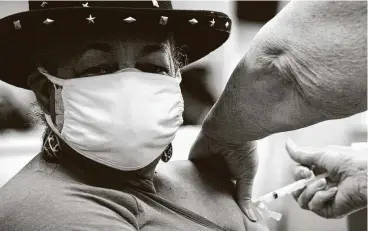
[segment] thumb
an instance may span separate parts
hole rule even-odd
[[[322,168],[326,168],[325,163],[322,162],[323,158],[322,158],[325,154],[325,152],[320,150],[308,150],[301,148],[297,147],[295,143],[290,140],[289,139],[286,143],[286,148],[291,158],[295,161],[303,165],[308,166],[316,165],[318,167]]]
[[[249,181],[246,181],[238,180],[236,184],[236,194],[237,202],[242,211],[247,217],[250,221],[254,222],[258,220],[256,215],[255,208],[251,201],[252,187],[252,183],[251,185]]]

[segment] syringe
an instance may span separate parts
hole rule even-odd
[[[301,189],[315,181],[319,179],[326,178],[328,175],[328,173],[324,173],[317,176],[313,176],[309,178],[300,180],[283,187],[279,189],[262,196],[253,201],[255,203],[268,203],[273,201],[279,198],[292,193],[300,189]]]

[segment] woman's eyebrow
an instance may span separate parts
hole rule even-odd
[[[161,43],[163,44],[151,44],[143,47],[141,51],[140,52],[141,56],[143,56],[147,55],[151,53],[162,51],[167,51],[169,50],[169,46],[167,44]]]
[[[111,56],[113,49],[109,44],[105,43],[94,42],[96,43],[91,43],[84,46],[82,51],[80,53],[76,59],[74,67],[74,72],[77,76],[84,69],[93,65],[99,65],[102,63],[100,62],[105,62],[111,58]]]
[[[81,52],[81,56],[82,55],[86,52],[90,50],[97,50],[108,53],[112,52],[112,48],[109,44],[103,43],[93,43],[86,45],[84,50]]]

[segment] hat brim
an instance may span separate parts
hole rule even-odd
[[[181,52],[186,56],[186,64],[189,64],[202,58],[222,45],[229,38],[231,27],[231,21],[227,15],[219,12],[209,11],[186,10],[150,9],[98,7],[76,8],[63,8],[28,11],[11,15],[0,20],[0,80],[4,81],[12,85],[23,88],[28,89],[27,80],[28,76],[36,70],[35,64],[31,58],[35,47],[40,44],[53,43],[45,38],[47,34],[68,33],[86,30],[106,29],[110,30],[136,28],[147,28],[154,30],[172,32],[176,45],[181,48]],[[90,15],[94,18],[93,23],[86,20]],[[162,20],[162,16],[167,17],[166,25]],[[45,19],[51,19],[52,23],[45,23]],[[124,20],[130,17],[135,20]]]

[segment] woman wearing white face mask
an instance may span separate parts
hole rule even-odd
[[[222,172],[217,175],[203,170],[204,162],[195,164],[189,161],[177,162],[156,166],[160,159],[167,162],[172,154],[171,143],[178,128],[182,122],[183,102],[179,86],[180,78],[178,63],[184,60],[178,56],[175,47],[179,47],[189,63],[201,58],[221,45],[229,36],[231,21],[226,15],[216,12],[171,10],[171,2],[30,2],[31,11],[13,15],[0,21],[1,41],[1,79],[14,85],[33,90],[42,109],[47,126],[41,153],[0,190],[0,230],[204,230],[251,230],[258,224],[250,224],[232,197],[233,186]],[[26,39],[31,31],[34,38],[31,42]],[[21,51],[23,56],[13,56]],[[23,68],[14,68],[15,63]]]

